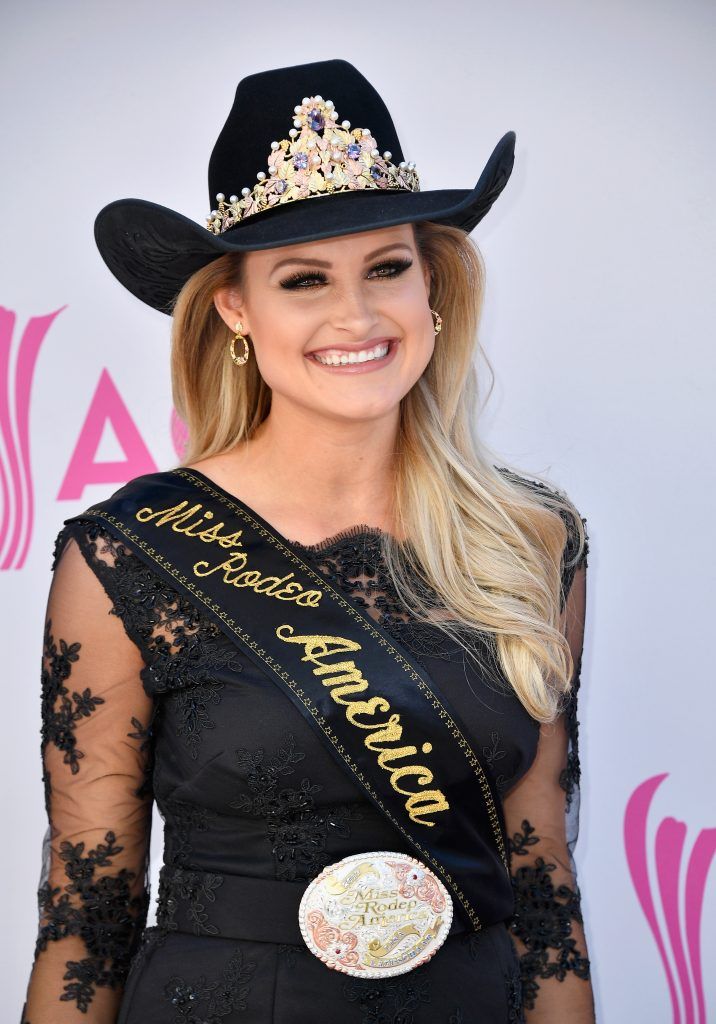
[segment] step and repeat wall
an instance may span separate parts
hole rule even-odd
[[[487,262],[487,297],[481,331],[497,379],[481,421],[491,447],[526,472],[540,472],[569,493],[587,520],[591,540],[581,706],[582,806],[576,855],[599,1019],[614,1024],[716,1021],[716,803],[713,798],[714,632],[714,260],[713,5],[705,2],[501,3],[393,5],[376,16],[358,7],[260,6],[217,0],[209,9],[189,2],[21,3],[5,4],[0,15],[2,172],[0,270],[0,591],[4,629],[3,874],[6,884],[4,1020],[18,1019],[32,958],[37,921],[36,898],[45,828],[40,757],[40,657],[53,543],[64,518],[107,496],[133,476],[173,466],[181,459],[184,429],[172,405],[168,361],[170,320],[131,297],[108,272],[95,249],[92,230],[97,210],[118,197],[139,197],[171,207],[202,223],[209,209],[206,175],[209,154],[241,78],[260,69],[338,57],[351,61],[378,86],[393,113],[407,159],[415,160],[423,188],[472,188],[496,140],[509,129],[517,131],[516,168],[503,196],[473,235]],[[153,900],[161,854],[161,822],[152,836]]]

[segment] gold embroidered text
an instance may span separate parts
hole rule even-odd
[[[292,625],[284,624],[276,628],[276,635],[285,642],[301,645],[305,651],[301,659],[314,665],[313,674],[322,677],[323,686],[330,688],[330,696],[336,703],[344,706],[347,720],[355,727],[369,731],[363,740],[365,747],[378,755],[376,759],[379,766],[390,773],[390,785],[396,792],[409,798],[404,802],[410,818],[416,823],[432,827],[436,822],[424,820],[426,816],[450,809],[449,803],[440,789],[431,789],[417,792],[397,785],[400,780],[414,777],[418,786],[427,786],[435,780],[432,771],[424,765],[409,762],[419,752],[413,744],[399,745],[404,735],[399,713],[392,713],[386,721],[362,722],[358,716],[369,717],[390,712],[390,702],[380,695],[358,700],[353,695],[364,693],[370,685],[352,659],[330,664],[323,659],[360,650],[362,645],[342,637],[319,635],[295,635]],[[421,746],[421,753],[428,754],[432,751],[432,743],[424,742]],[[399,765],[395,762],[407,762]]]

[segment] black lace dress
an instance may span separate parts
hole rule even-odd
[[[514,1024],[523,1020],[584,1021],[589,969],[573,856],[578,810],[577,699],[585,607],[586,551],[578,565],[571,564],[573,537],[565,550],[563,579],[567,632],[576,665],[574,696],[555,725],[540,728],[512,693],[486,681],[461,648],[432,625],[410,621],[390,586],[381,553],[381,530],[361,525],[309,547],[295,544],[337,586],[353,596],[424,666],[461,715],[497,782],[508,826],[515,905],[513,918],[474,932],[451,935],[430,962],[400,976],[373,982],[329,970],[301,944],[235,940],[222,934],[221,898],[236,875],[273,880],[308,880],[333,860],[368,849],[412,850],[345,775],[289,700],[199,609],[180,596],[106,528],[85,520],[64,526],[57,536],[45,628],[42,673],[42,763],[48,825],[38,897],[41,920],[22,1024],[150,1024],[438,1024]],[[146,927],[149,898],[148,848],[154,800],[164,821],[164,851],[154,925]]]

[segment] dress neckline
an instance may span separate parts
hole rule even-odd
[[[308,545],[298,541],[290,541],[293,545],[311,552],[323,552],[347,541],[367,536],[379,538],[387,534],[379,528],[370,526],[366,524],[360,524],[346,528],[313,544]]]
[[[368,536],[379,539],[390,534],[380,528],[362,523],[347,528],[312,544],[305,544],[299,541],[292,540],[282,534],[242,499],[225,488],[201,471],[193,467],[181,466],[176,468],[200,478],[222,495],[246,508],[259,522],[273,533],[282,543],[295,548],[312,553],[322,553],[345,541]]]

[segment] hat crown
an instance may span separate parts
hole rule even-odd
[[[295,106],[305,97],[321,96],[332,101],[341,118],[347,118],[354,125],[369,127],[381,150],[390,150],[394,162],[403,161],[403,154],[390,113],[376,89],[350,62],[340,59],[332,59],[264,71],[247,76],[238,85],[232,107],[211,153],[208,172],[210,209],[214,206],[217,193],[240,194],[243,188],[253,188],[259,170],[266,170],[272,142],[285,138],[293,123]]]

